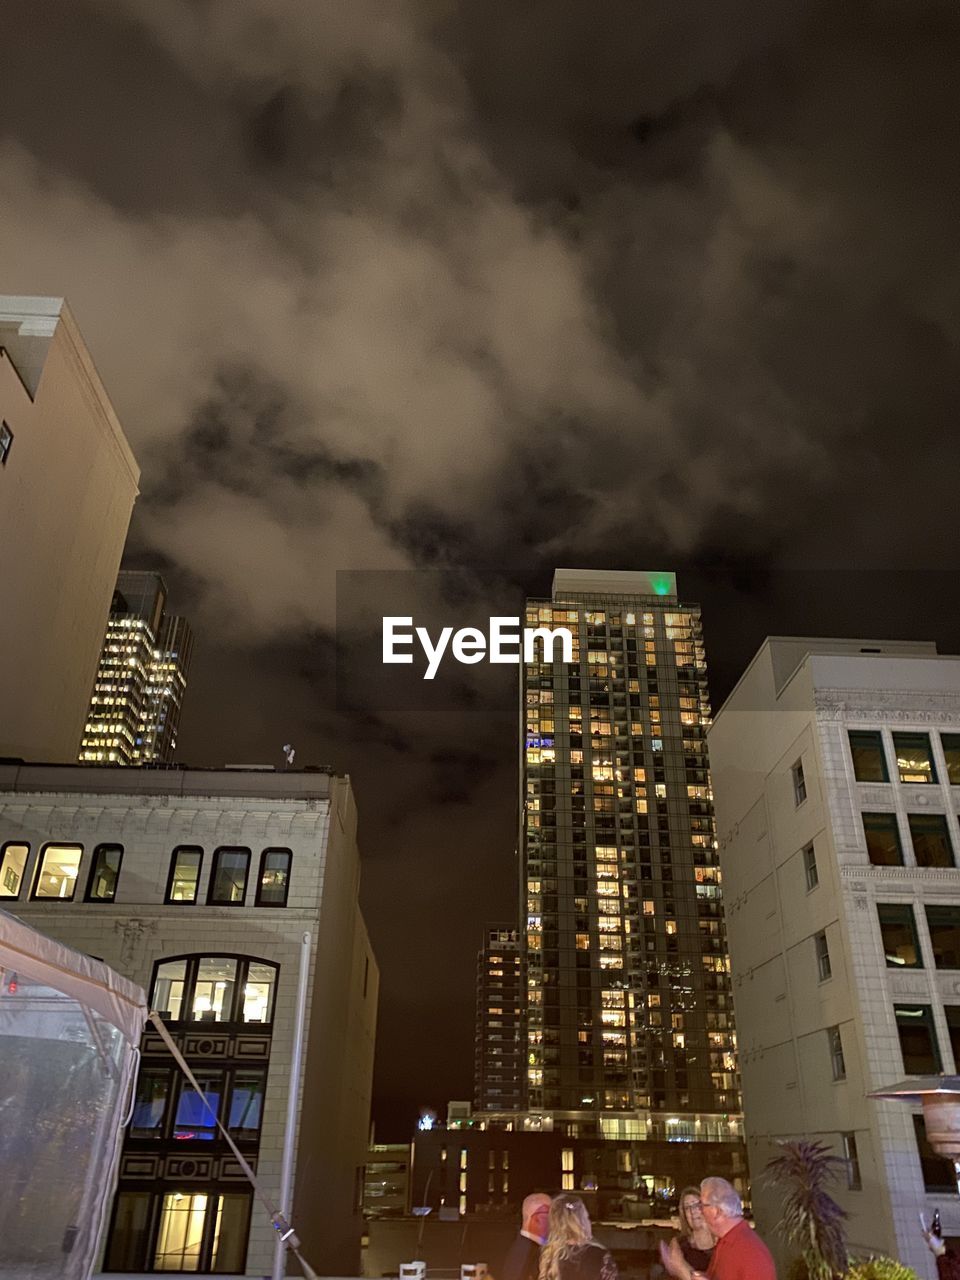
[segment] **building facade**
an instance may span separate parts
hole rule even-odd
[[[500,925],[487,927],[477,962],[477,995],[474,1086],[474,1105],[476,1109],[510,1110],[522,1107],[524,1072],[522,1026],[523,992],[519,935],[515,927]]]
[[[767,639],[716,718],[709,735],[740,1043],[749,1160],[760,1227],[769,1233],[781,1211],[774,1192],[758,1178],[780,1139],[815,1136],[845,1162],[835,1195],[849,1214],[849,1241],[854,1250],[890,1253],[927,1276],[936,1272],[918,1229],[918,1212],[940,1208],[945,1235],[960,1236],[960,1215],[952,1166],[929,1150],[919,1108],[867,1096],[908,1076],[960,1070],[960,658],[937,655],[933,644],[790,638]]]
[[[358,905],[359,864],[354,803],[349,781],[325,771],[219,770],[154,770],[0,765],[0,905],[44,933],[103,960],[144,988],[203,1087],[205,1097],[249,1161],[268,1196],[278,1201],[285,1157],[293,1160],[293,1214],[306,1259],[323,1274],[358,1275],[363,1171],[368,1133],[378,974]],[[118,1186],[109,1215],[102,1267],[108,1272],[178,1271],[262,1276],[271,1273],[275,1232],[209,1114],[179,1073],[156,1030],[147,1026],[132,1116],[121,1155]],[[299,1074],[291,1080],[301,965],[306,976],[306,1014]],[[287,1099],[297,1097],[295,1147],[284,1147]]]
[[[521,667],[521,911],[526,1000],[526,1110],[560,1114],[584,1136],[597,1132],[610,1139],[642,1139],[669,1124],[686,1142],[723,1130],[734,1139],[739,1129],[739,1080],[706,744],[710,710],[699,607],[679,602],[674,574],[556,570],[551,599],[527,602],[526,626],[569,629],[573,639],[572,662],[533,661]],[[653,1173],[659,1187],[670,1188],[674,1174],[666,1164]]]
[[[75,761],[103,640],[104,626],[138,487],[139,470],[75,322],[63,299],[0,296],[0,544],[5,549],[0,566],[0,649],[5,657],[0,672],[0,756],[46,761]]]
[[[159,573],[123,570],[118,576],[79,752],[79,762],[132,765],[173,762],[193,648],[192,631],[184,618],[166,615],[166,587]]]
[[[500,1111],[448,1117],[446,1127],[414,1134],[412,1204],[427,1206],[438,1216],[501,1217],[516,1222],[524,1197],[534,1192],[576,1191],[584,1200],[593,1220],[634,1222],[667,1217],[676,1209],[677,1194],[685,1185],[697,1185],[707,1172],[743,1183],[746,1168],[741,1129],[719,1119],[713,1131],[681,1131],[664,1116],[633,1137],[611,1137],[598,1126],[585,1125],[581,1112],[569,1115]]]

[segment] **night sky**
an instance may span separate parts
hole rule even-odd
[[[363,905],[383,972],[375,1104],[379,1139],[406,1138],[420,1106],[472,1094],[473,971],[483,923],[511,915],[515,901],[516,669],[461,666],[427,688],[404,668],[382,669],[369,642],[382,611],[456,623],[517,611],[525,591],[548,594],[554,566],[677,569],[683,599],[702,601],[715,706],[768,632],[929,638],[958,653],[956,425],[960,422],[960,14],[952,0],[348,0],[5,0],[0,81],[0,292],[67,295],[144,472],[127,563],[160,567],[198,639],[180,754],[188,763],[279,762],[281,744],[352,775],[361,817]]]

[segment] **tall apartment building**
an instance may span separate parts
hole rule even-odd
[[[52,761],[75,761],[103,640],[103,630],[138,487],[139,469],[72,315],[62,298],[0,296],[0,595],[0,756]]]
[[[816,1137],[846,1162],[835,1196],[849,1213],[849,1240],[855,1249],[889,1253],[930,1277],[936,1270],[918,1230],[917,1213],[939,1207],[946,1235],[960,1235],[960,1211],[952,1165],[934,1155],[926,1141],[920,1108],[867,1096],[908,1076],[960,1071],[960,658],[937,655],[933,644],[779,637],[766,640],[719,713],[709,735],[738,1025],[749,1159],[760,1226],[769,1233],[781,1212],[776,1193],[758,1178],[780,1138]]]
[[[523,1085],[523,1053],[522,1026],[523,992],[519,935],[515,927],[500,925],[486,928],[483,946],[478,954],[474,1092],[474,1107],[478,1110],[511,1110],[522,1107]]]
[[[568,1114],[568,1133],[642,1139],[665,1124],[679,1141],[737,1139],[739,1102],[735,1039],[705,738],[710,711],[699,607],[679,602],[674,574],[556,570],[551,599],[527,602],[526,626],[570,629],[573,639],[573,663],[534,661],[521,667],[521,883],[526,994],[526,1104],[529,1110]],[[658,1194],[667,1194],[674,1183],[665,1167],[654,1176]]]
[[[173,762],[193,647],[192,631],[184,618],[166,615],[166,586],[158,572],[124,570],[118,576],[79,754],[79,762],[130,765]]]
[[[43,933],[106,962],[146,990],[215,1109],[274,1203],[280,1199],[288,1096],[297,1098],[292,1214],[308,1260],[323,1274],[358,1275],[361,1228],[360,1206],[368,1135],[378,975],[358,903],[359,873],[355,807],[349,780],[321,770],[147,770],[103,767],[0,765],[0,904]],[[147,1027],[132,1114],[121,1153],[118,1185],[107,1220],[103,1270],[115,1272],[185,1271],[262,1277],[271,1274],[276,1233],[234,1157],[152,1027]],[[292,1082],[300,973],[305,973],[306,1014],[299,1073]]]

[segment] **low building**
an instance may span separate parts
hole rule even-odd
[[[593,1217],[609,1221],[637,1222],[671,1213],[682,1189],[710,1174],[727,1177],[746,1195],[746,1163],[740,1115],[695,1117],[685,1114],[640,1118],[635,1113],[584,1117],[584,1113],[482,1112],[465,1115],[460,1104],[452,1104],[446,1127],[418,1132],[414,1138],[412,1203],[446,1216],[516,1216],[525,1197],[533,1191],[580,1193]]]
[[[408,1144],[375,1144],[370,1147],[364,1172],[363,1212],[365,1219],[406,1217],[410,1210],[409,1196],[411,1164],[411,1148]]]
[[[322,1274],[357,1275],[360,1255],[362,1178],[369,1120],[378,974],[358,905],[360,865],[356,841],[357,815],[349,780],[326,770],[149,770],[105,767],[0,765],[0,905],[44,933],[105,962],[146,990],[215,1109],[271,1198],[278,1201],[284,1164],[287,1097],[297,1096],[293,1170],[293,1216],[307,1260]],[[229,1148],[152,1027],[147,1027],[132,1117],[121,1154],[118,1188],[108,1219],[103,1269],[128,1273],[164,1270],[263,1276],[271,1272],[275,1233]],[[306,973],[302,1067],[292,1082],[300,971]]]
[[[758,1223],[770,1239],[781,1210],[776,1192],[760,1177],[779,1140],[804,1136],[820,1140],[844,1161],[844,1177],[833,1193],[849,1214],[849,1242],[855,1250],[889,1252],[927,1276],[936,1272],[918,1228],[918,1212],[939,1208],[946,1235],[960,1236],[960,1209],[952,1167],[928,1146],[919,1108],[867,1096],[906,1077],[960,1070],[960,657],[937,655],[934,644],[779,637],[766,640],[717,716],[709,737],[740,1051],[748,1149]]]
[[[0,755],[51,761],[75,761],[103,641],[106,620],[138,486],[138,467],[74,319],[62,298],[0,296],[0,544],[4,549],[0,567]]]

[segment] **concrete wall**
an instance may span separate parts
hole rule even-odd
[[[112,595],[137,489],[139,471],[69,311],[58,300],[0,299],[0,415],[15,435],[6,465],[0,468],[0,638],[0,754],[39,760],[76,760]],[[47,303],[45,325],[53,336],[24,340],[11,316],[17,303]],[[37,357],[41,367],[35,387],[26,367]]]

